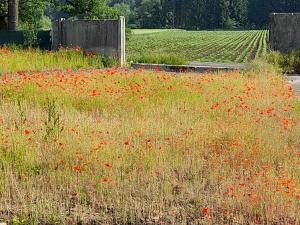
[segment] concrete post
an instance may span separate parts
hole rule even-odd
[[[122,16],[119,18],[118,31],[118,57],[120,61],[120,65],[123,66],[125,66],[126,62],[125,47],[125,25],[125,18],[126,17]]]
[[[58,50],[62,43],[62,23],[63,19],[58,19],[60,20],[55,21],[52,23],[51,38],[52,44],[51,49],[54,50]]]

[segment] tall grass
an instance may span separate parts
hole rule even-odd
[[[25,50],[16,48],[10,49],[4,48],[0,48],[0,73],[11,73],[25,71],[42,71],[56,69],[67,69],[90,68],[99,68],[103,67],[101,59],[99,56],[85,56],[80,49],[61,49],[55,52],[42,51],[37,49]]]
[[[0,210],[3,220],[26,224],[150,224],[299,224],[300,196],[299,164],[300,132],[299,118],[294,108],[295,97],[290,87],[271,69],[258,64],[245,74],[236,72],[222,73],[217,76],[189,74],[178,76],[157,72],[117,70],[61,71],[5,76],[0,81]]]
[[[186,65],[187,63],[187,62],[183,57],[173,54],[154,54],[146,55],[140,54],[142,55],[139,55],[129,59],[129,61],[132,61],[138,63],[145,63],[158,64],[177,65]]]

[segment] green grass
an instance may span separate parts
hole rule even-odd
[[[296,113],[300,118],[300,101],[298,100],[297,99],[294,103],[294,108]]]
[[[225,62],[246,63],[258,57],[265,55],[267,51],[267,40],[268,32],[265,30],[237,31],[196,31],[174,30],[134,30],[133,34],[127,44],[127,53],[128,61],[141,62],[141,55],[153,55],[157,56],[162,55],[169,55],[172,57],[176,56],[176,57],[186,61],[209,62]]]
[[[147,63],[160,64],[179,65],[183,65],[187,64],[187,61],[183,58],[174,54],[144,54],[137,57],[136,57],[135,61],[139,62],[140,63]]]
[[[99,68],[103,67],[103,65],[101,57],[93,55],[85,56],[81,50],[77,49],[62,49],[58,51],[54,52],[43,51],[34,49],[28,50],[13,48],[15,49],[0,48],[0,73],[11,73],[23,71],[43,71],[47,70],[60,69]]]

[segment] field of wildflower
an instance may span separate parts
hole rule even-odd
[[[48,70],[25,72],[1,73],[0,85],[0,220],[16,224],[300,224],[300,121],[295,106],[298,100],[289,86],[270,66],[262,62],[256,62],[245,72],[232,72],[202,75],[189,73],[180,75],[155,71],[131,70],[114,68],[108,69]],[[1,53],[1,60],[7,56]]]

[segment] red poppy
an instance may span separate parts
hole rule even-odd
[[[171,84],[168,88],[169,91],[173,91],[173,86]]]
[[[129,141],[127,140],[125,140],[124,143],[125,145],[129,145]]]
[[[108,163],[104,163],[104,165],[105,167],[110,169],[111,167],[112,169],[112,164],[107,162]]]
[[[80,172],[82,169],[82,167],[80,166],[74,166],[73,169],[73,171]]]
[[[92,92],[92,96],[95,97],[97,94],[97,90],[93,90]]]
[[[28,130],[24,130],[24,133],[25,135],[29,135],[31,132]]]
[[[106,177],[102,177],[100,180],[101,183],[107,183],[111,181],[110,179]]]
[[[210,210],[206,207],[202,208],[201,207],[200,211],[203,216],[204,216],[208,215],[209,211]]]

